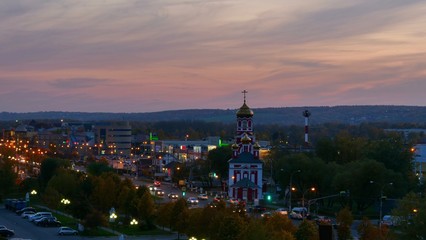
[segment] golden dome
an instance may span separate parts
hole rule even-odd
[[[241,140],[243,143],[250,143],[251,142],[251,138],[246,134],[245,133]]]
[[[262,147],[256,142],[253,147],[256,149],[260,149]]]
[[[245,102],[244,103],[237,112],[237,117],[252,117],[254,114],[252,110],[247,106]]]
[[[233,150],[234,149],[238,149],[239,147],[239,145],[235,143],[233,144],[232,145]]]

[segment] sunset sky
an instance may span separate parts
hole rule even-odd
[[[216,108],[220,109],[237,108],[242,104],[242,90],[247,89],[247,103],[251,108],[307,106],[366,105],[426,105],[426,0],[420,0],[205,0],[0,0],[0,111],[19,112],[52,111],[107,112],[150,112],[167,110]]]

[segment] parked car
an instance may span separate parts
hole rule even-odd
[[[29,211],[35,212],[33,213],[37,212],[35,208],[31,207],[24,207],[24,208],[17,210],[16,209],[16,214],[19,215],[20,215],[24,212]]]
[[[206,194],[199,194],[197,198],[200,200],[208,200],[208,195]]]
[[[179,197],[179,195],[175,193],[169,193],[168,196],[169,199],[178,199]]]
[[[29,221],[33,222],[34,221],[41,218],[46,217],[52,217],[52,213],[50,212],[37,212],[39,213],[35,213],[35,214],[28,217]]]
[[[51,216],[49,217],[42,217],[37,219],[32,222],[37,225],[38,225],[39,222],[53,220],[57,220],[56,217]]]
[[[58,231],[58,235],[77,235],[78,233],[78,231],[69,227],[60,227]]]
[[[36,222],[37,227],[38,226],[49,227],[58,227],[62,226],[61,222],[56,220],[57,219],[47,218],[43,218]]]
[[[3,237],[10,237],[14,235],[15,234],[14,230],[9,229],[5,227],[6,228],[0,228],[0,236]]]
[[[26,211],[22,213],[21,216],[22,217],[26,219],[30,216],[34,215],[36,212],[30,211]]]
[[[194,197],[190,197],[187,199],[187,203],[190,204],[198,204],[198,199]]]

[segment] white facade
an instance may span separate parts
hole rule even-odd
[[[414,169],[416,176],[418,176],[419,179],[423,179],[426,169],[426,144],[416,144],[414,148]]]

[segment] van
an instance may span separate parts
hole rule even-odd
[[[37,213],[29,217],[29,221],[33,222],[34,220],[45,217],[52,217],[52,213],[50,212],[37,212]]]

